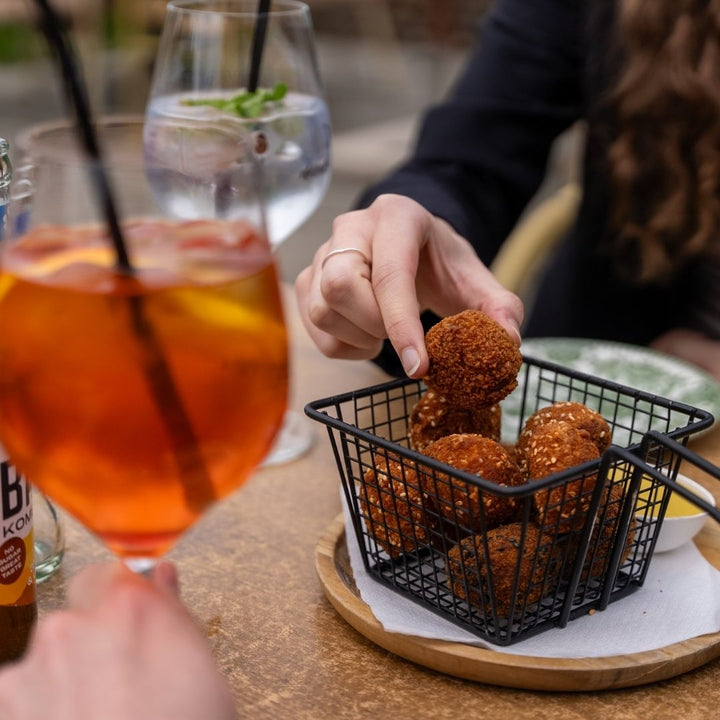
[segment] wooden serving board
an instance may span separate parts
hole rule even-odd
[[[431,669],[469,680],[522,689],[561,691],[588,691],[620,688],[647,684],[676,676],[696,668],[720,656],[720,632],[669,645],[657,650],[624,655],[586,658],[545,658],[502,653],[463,644],[386,632],[360,597],[354,581],[347,549],[343,515],[341,513],[327,528],[317,544],[315,558],[317,572],[327,597],[339,614],[360,633],[386,650]],[[714,527],[703,531],[696,537],[696,543],[706,557],[717,566],[720,533]]]

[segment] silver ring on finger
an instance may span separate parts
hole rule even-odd
[[[354,252],[359,254],[367,265],[371,267],[371,262],[363,250],[355,247],[348,247],[346,248],[341,248],[330,251],[323,259],[321,265],[321,271],[324,269],[325,265],[330,258],[337,255]]]

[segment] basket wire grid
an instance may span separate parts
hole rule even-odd
[[[602,414],[612,429],[613,445],[598,459],[539,480],[513,487],[497,485],[481,477],[451,467],[409,448],[408,416],[426,389],[421,381],[404,379],[316,401],[306,407],[307,416],[326,425],[364,567],[373,578],[495,645],[508,645],[553,627],[564,627],[570,620],[591,610],[601,610],[643,584],[671,491],[679,492],[720,522],[720,514],[674,481],[683,458],[720,480],[720,471],[684,447],[689,437],[713,424],[713,417],[706,411],[547,362],[525,357],[518,379],[518,388],[502,402],[502,442],[514,443],[527,418],[540,408],[561,401],[576,401]],[[493,531],[492,508],[500,503],[512,507],[512,521]]]

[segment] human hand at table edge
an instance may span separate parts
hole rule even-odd
[[[651,348],[664,352],[696,365],[711,374],[720,382],[720,341],[711,338],[697,331],[685,328],[674,328],[660,336],[650,343]]]
[[[420,316],[422,311],[431,310],[442,318],[469,309],[481,309],[507,330],[519,347],[523,310],[522,300],[501,285],[478,257],[470,243],[453,230],[447,222],[431,214],[415,201],[399,195],[381,195],[368,208],[343,214],[334,219],[331,239],[318,248],[311,265],[298,275],[295,286],[300,313],[305,327],[318,348],[328,357],[347,359],[371,359],[377,356],[385,338],[389,338],[408,376],[418,378],[427,373],[429,363]]]
[[[170,563],[159,563],[150,581],[135,574],[118,562],[86,568],[69,585],[67,608],[52,613],[40,620],[29,648],[22,660],[0,670],[0,719],[5,720],[92,720],[168,720],[230,720],[236,718],[233,698],[213,659],[208,642],[178,597],[176,571]]]

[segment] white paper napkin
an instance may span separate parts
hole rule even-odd
[[[720,631],[720,573],[706,561],[691,541],[674,551],[653,556],[644,585],[632,594],[609,604],[606,610],[571,620],[565,628],[555,628],[509,646],[497,646],[482,640],[376,581],[365,571],[356,539],[343,498],[348,549],[355,582],[362,598],[387,632],[469,644],[515,655],[562,658],[601,657],[649,651],[705,634]]]

